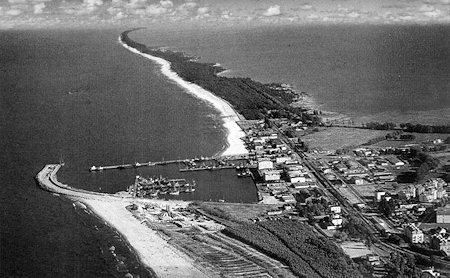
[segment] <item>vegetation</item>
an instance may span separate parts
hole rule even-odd
[[[395,129],[396,125],[395,123],[387,122],[383,123],[375,122],[370,122],[365,124],[365,127],[369,129],[380,130],[391,130]]]
[[[227,235],[238,239],[254,247],[260,251],[288,265],[293,272],[300,277],[321,277],[309,265],[309,264],[298,255],[291,250],[276,236],[264,228],[259,225],[247,223],[249,224],[241,224],[226,228],[223,232]]]
[[[344,224],[341,230],[341,232],[345,233],[349,236],[353,238],[357,238],[365,240],[369,243],[376,241],[376,238],[368,228],[366,223],[365,223],[359,219],[359,218],[352,215],[348,215],[348,219]]]
[[[308,225],[296,221],[288,220],[282,220],[278,221],[274,221],[260,222],[262,226],[276,236],[297,255],[307,262],[318,273],[323,277],[357,277],[361,276],[356,266],[349,257],[345,255],[341,249],[328,239],[317,235]]]
[[[196,84],[222,98],[229,102],[238,112],[248,119],[262,119],[268,115],[268,111],[275,111],[282,112],[288,115],[294,115],[304,122],[312,124],[319,124],[321,120],[315,115],[311,115],[298,108],[291,107],[289,104],[293,97],[289,91],[280,91],[273,87],[273,84],[264,84],[254,81],[249,78],[229,78],[216,75],[225,69],[215,66],[211,64],[198,62],[193,59],[177,52],[158,49],[151,49],[142,44],[135,42],[128,37],[129,30],[121,34],[122,40],[132,47],[137,49],[141,52],[162,58],[170,62],[172,70],[185,80]]]
[[[421,269],[416,266],[415,258],[410,255],[403,255],[399,253],[391,253],[390,259],[388,262],[388,274],[384,277],[391,278],[396,278],[405,277],[418,278],[422,277]]]
[[[315,233],[309,225],[290,220],[278,220],[276,221],[264,221],[259,224],[249,223],[239,223],[227,227],[223,232],[228,235],[238,239],[250,245],[272,257],[286,263],[295,274],[301,277],[361,277],[358,267],[349,257],[345,255],[339,247],[329,240]]]
[[[426,133],[450,133],[450,125],[424,125],[420,124],[402,123],[401,125],[400,123],[400,128],[407,132]]]
[[[427,125],[419,124],[405,123],[401,123],[399,126],[401,130],[405,132],[424,133],[450,133],[450,125]],[[389,122],[382,123],[376,122],[369,122],[362,126],[368,129],[383,130],[391,130],[396,129],[396,124]]]

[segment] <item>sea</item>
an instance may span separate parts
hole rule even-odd
[[[91,166],[190,158],[216,155],[223,151],[227,144],[219,113],[207,103],[188,94],[166,78],[152,62],[125,49],[116,41],[120,33],[129,27],[121,29],[55,30],[16,30],[0,31],[0,194],[0,277],[124,277],[127,271],[136,277],[152,277],[140,264],[135,255],[117,233],[87,211],[77,208],[68,199],[40,190],[33,178],[45,164],[63,161],[65,165],[57,175],[61,181],[75,187],[109,193],[127,190],[136,175],[149,176],[159,175],[197,181],[196,193],[177,197],[192,200],[222,200],[247,203],[257,201],[255,186],[249,178],[237,178],[234,170],[191,172],[179,172],[180,165],[92,173],[88,171]],[[427,123],[448,123],[450,115],[450,27],[437,26],[306,26],[193,28],[165,30],[154,28],[136,31],[130,35],[134,40],[155,47],[164,47],[200,57],[200,61],[218,63],[229,70],[223,75],[249,77],[262,82],[280,82],[292,84],[297,90],[306,92],[318,109],[369,121],[396,118]],[[126,271],[121,272],[109,249],[113,246],[125,265]]]

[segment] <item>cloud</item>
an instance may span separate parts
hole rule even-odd
[[[305,10],[309,10],[313,9],[313,6],[309,4],[304,4],[300,6],[300,9]]]
[[[13,4],[28,4],[28,1],[26,0],[8,0],[8,3]]]
[[[280,6],[278,5],[272,5],[274,6],[270,6],[263,14],[263,15],[268,17],[281,15],[281,13]]]
[[[172,1],[168,0],[162,0],[157,4],[152,4],[148,6],[147,7],[145,10],[145,14],[148,15],[154,16],[161,15],[168,13],[172,11],[173,3]]]
[[[168,0],[161,0],[160,3],[161,6],[168,9],[172,8],[174,5],[172,1]]]
[[[43,13],[43,9],[44,10],[46,6],[44,2],[42,2],[33,6],[33,10],[34,14],[39,14]]]
[[[13,16],[17,16],[23,13],[24,12],[20,9],[16,9],[12,8],[14,9],[10,9],[5,13],[8,15]]]
[[[92,7],[99,6],[103,5],[103,1],[101,0],[83,0],[83,4],[89,7]]]
[[[201,7],[199,8],[198,8],[197,12],[199,13],[197,14],[203,15],[208,13],[209,12],[209,8],[207,7]]]

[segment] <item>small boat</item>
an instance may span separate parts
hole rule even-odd
[[[173,190],[175,191],[170,191],[169,194],[172,195],[179,195],[180,193],[180,191],[178,190]]]
[[[90,169],[90,171],[97,171],[97,167],[96,166],[92,166]]]
[[[153,197],[157,197],[159,192],[160,191],[156,190],[151,192],[150,191],[149,196]]]
[[[137,161],[134,165],[134,167],[139,167],[142,165],[138,162]]]

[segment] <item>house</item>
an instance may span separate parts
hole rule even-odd
[[[289,175],[289,181],[292,183],[304,183],[306,182],[306,178],[303,176],[293,176]]]
[[[329,209],[332,213],[339,214],[340,214],[342,210],[341,208],[342,207],[337,205],[333,205],[329,207]]]
[[[354,183],[356,185],[363,185],[365,182],[365,180],[361,178],[356,177],[352,177],[351,179],[352,183]]]
[[[436,210],[436,223],[450,223],[450,207],[446,207],[448,206],[444,207],[441,207]]]
[[[386,194],[386,192],[385,191],[381,191],[377,190],[375,193],[375,197],[374,195],[375,198],[374,198],[376,202],[380,202],[382,199]]]
[[[277,181],[281,179],[281,171],[279,170],[264,170],[263,172],[262,170],[263,176],[265,181]]]
[[[367,257],[366,258],[369,263],[373,266],[379,265],[381,264],[380,257],[377,255],[369,254],[365,256]]]
[[[398,157],[393,156],[392,157],[388,157],[387,159],[392,165],[397,166],[404,166],[405,164],[405,163],[397,158]]]
[[[258,170],[273,169],[273,162],[269,160],[262,160],[258,161]]]
[[[405,235],[409,240],[412,243],[423,243],[424,241],[424,233],[413,223],[411,223],[406,226],[404,230],[405,234]]]

